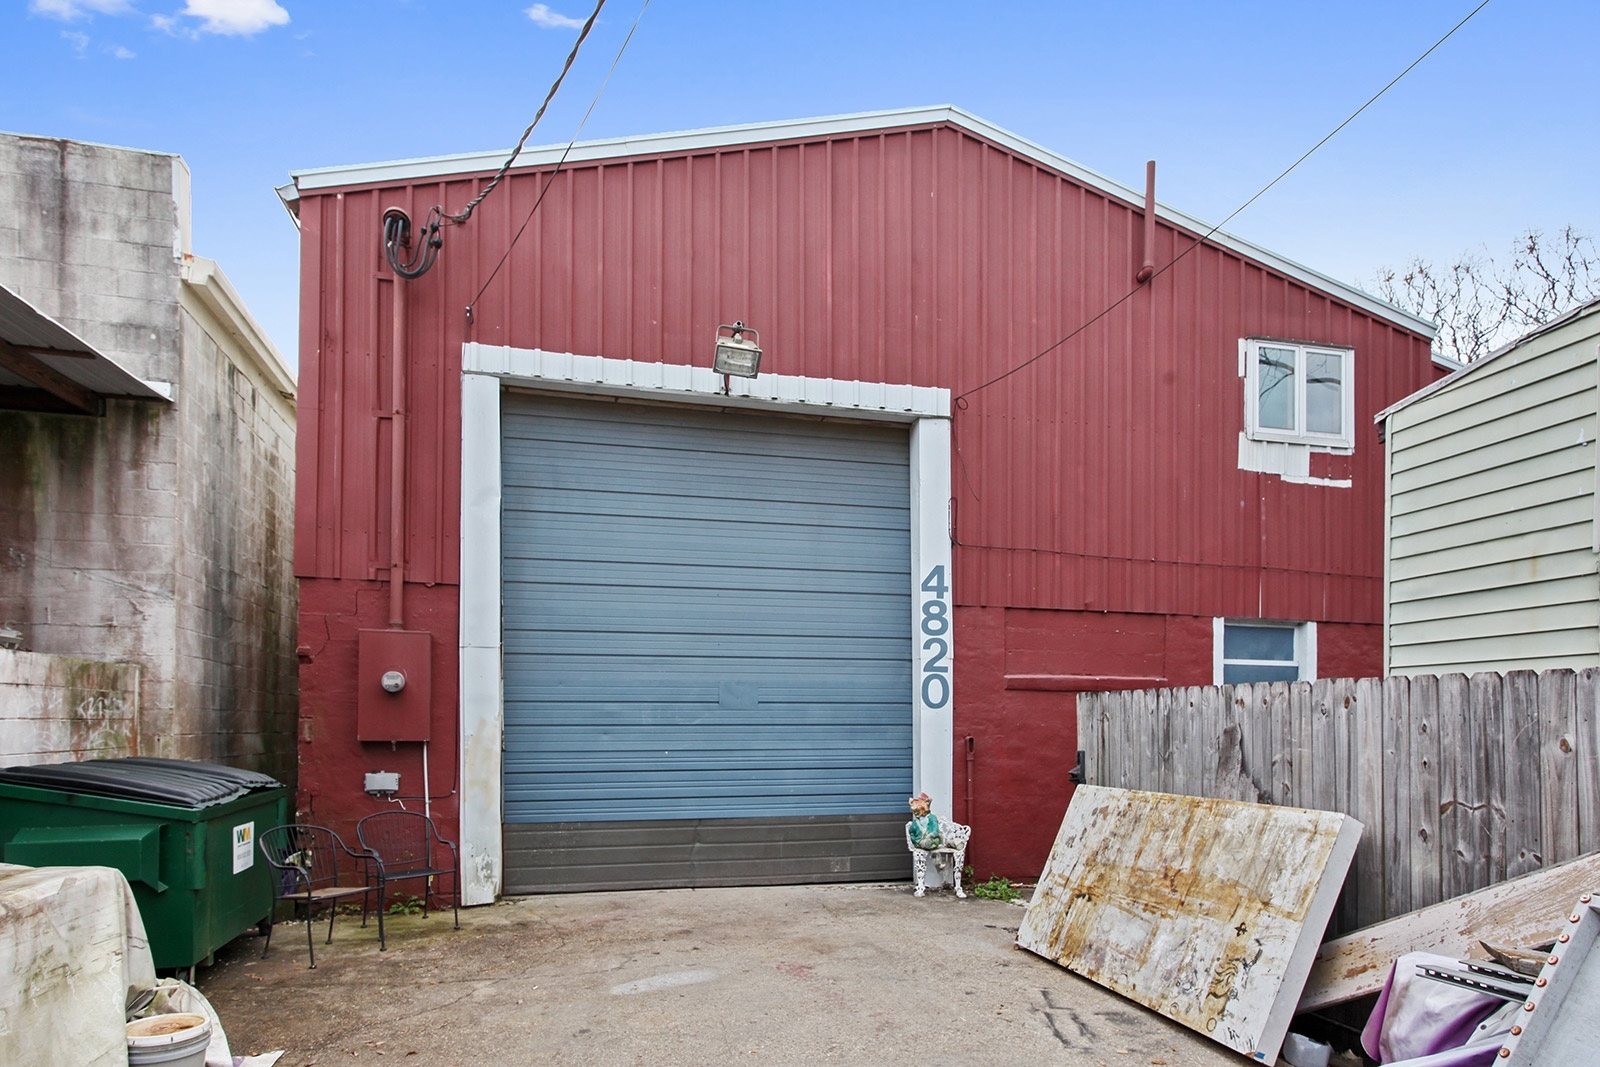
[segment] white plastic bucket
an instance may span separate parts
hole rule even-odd
[[[190,1013],[169,1013],[150,1016],[127,1024],[128,1061],[131,1067],[158,1064],[168,1067],[203,1067],[212,1027],[206,1016]]]

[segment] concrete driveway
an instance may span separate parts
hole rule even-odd
[[[462,912],[461,931],[452,930],[448,913],[391,920],[388,951],[379,954],[375,928],[340,917],[331,947],[317,933],[318,967],[307,970],[304,924],[279,925],[268,960],[260,961],[260,938],[245,936],[226,948],[198,982],[220,1014],[236,1055],[287,1048],[281,1067],[361,1062],[414,1065],[572,1065],[789,1064],[1137,1065],[1238,1067],[1243,1058],[1012,945],[1023,910],[1015,905],[934,893],[918,901],[906,885],[839,885],[582,894],[520,898]]]

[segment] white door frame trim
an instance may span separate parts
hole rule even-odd
[[[917,663],[913,688],[913,790],[930,792],[941,815],[951,815],[953,780],[953,698],[936,708],[925,705],[924,695],[940,696],[939,685],[923,685],[931,652],[923,650],[926,594],[920,584],[933,568],[942,565],[948,582],[951,563],[949,508],[951,482],[950,391],[942,388],[777,375],[727,381],[710,369],[467,343],[463,345],[461,472],[460,649],[460,837],[463,904],[490,904],[502,889],[502,750],[504,726],[501,543],[501,417],[503,388],[519,386],[585,395],[662,400],[723,408],[896,422],[910,425],[912,646]],[[941,635],[952,644],[946,664],[954,660],[953,625]],[[953,604],[942,615],[950,620]]]

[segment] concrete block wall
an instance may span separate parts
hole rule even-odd
[[[0,220],[0,281],[140,378],[176,381],[180,353],[179,278],[190,207],[186,164],[174,155],[36,137],[0,135],[0,200],[10,208]]]
[[[175,480],[179,452],[177,426],[168,405],[110,400],[104,418],[0,412],[0,481],[0,620],[23,630],[25,648],[42,653],[141,664],[144,707],[171,707],[174,699],[176,602],[172,547],[178,514]],[[0,244],[17,252],[0,258],[0,281],[140,378],[175,381],[181,356],[179,296],[182,220],[189,206],[174,196],[176,172],[187,178],[175,156],[42,138],[0,135],[0,201],[13,207],[0,222]]]
[[[140,668],[134,664],[96,662],[74,658],[0,649],[0,767],[95,758],[110,758],[137,754]]]
[[[180,451],[177,471],[178,501],[176,658],[178,691],[173,722],[163,742],[217,761],[254,767],[290,783],[295,778],[297,701],[296,586],[292,570],[294,407],[206,311],[187,302],[183,325],[184,361],[179,386]]]
[[[293,782],[296,705],[295,588],[291,568],[294,402],[266,382],[240,341],[190,300],[184,273],[189,231],[188,168],[174,155],[0,134],[0,202],[12,207],[0,221],[0,280],[140,378],[173,384],[174,403],[108,400],[105,418],[0,411],[0,568],[0,621],[21,628],[25,647],[35,652],[140,665],[137,749],[147,755],[210,759],[257,768]]]

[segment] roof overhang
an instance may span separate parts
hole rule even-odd
[[[1448,362],[1456,368],[1452,373],[1405,397],[1374,415],[1374,422],[1381,426],[1392,415],[1433,394],[1452,387],[1460,379],[1476,372],[1481,368],[1521,348],[1535,339],[1591,315],[1600,315],[1600,300],[1593,300],[1569,310],[1548,323],[1521,336],[1471,363],[1461,364],[1452,360]]]
[[[524,148],[518,157],[516,171],[553,166],[565,155],[568,164],[648,156],[672,155],[759,143],[807,141],[887,129],[950,125],[1141,210],[1144,194],[951,105],[877,111],[831,117],[781,121],[579,142],[570,147],[563,145]],[[1436,324],[1361,290],[1224,231],[1211,232],[1210,224],[1158,202],[1156,216],[1198,237],[1209,233],[1208,242],[1228,249],[1397,326],[1431,340],[1438,333]],[[295,214],[299,195],[317,190],[379,184],[390,185],[497,170],[504,163],[505,149],[483,152],[291,171],[295,195],[287,195],[287,187],[278,194]]]
[[[104,399],[115,398],[167,401],[171,398],[135,376],[5,286],[0,286],[0,409],[37,411],[97,416],[104,414]]]

